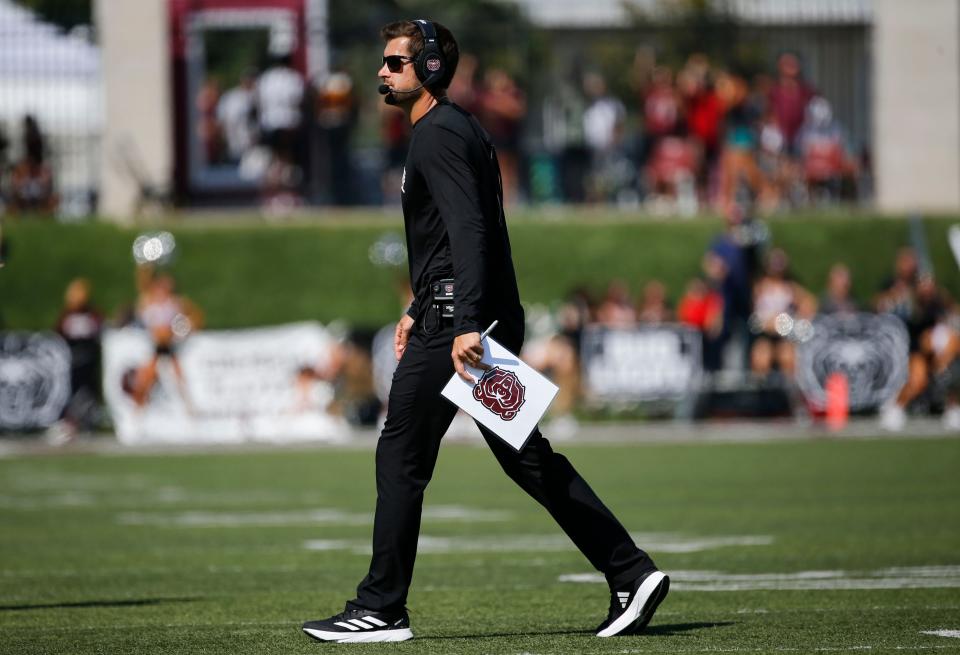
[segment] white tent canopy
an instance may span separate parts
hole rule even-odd
[[[0,0],[0,125],[14,143],[10,157],[20,157],[20,133],[23,117],[28,114],[36,117],[45,135],[57,185],[65,202],[86,195],[97,187],[97,158],[103,122],[103,108],[99,49],[82,38],[66,34],[58,27],[44,22],[33,13],[10,0]]]
[[[626,27],[630,25],[631,15],[636,12],[654,19],[667,13],[676,4],[666,0],[569,0],[512,0],[522,8],[536,26],[552,29],[577,29]],[[872,20],[873,0],[711,0],[716,9],[729,11],[735,18],[744,23],[762,25],[791,24],[817,25],[822,24],[867,24]]]
[[[96,48],[81,38],[65,35],[55,26],[42,22],[31,12],[16,5],[10,0],[0,0],[0,77],[27,77],[31,78],[53,76],[88,77],[95,78],[99,76],[99,56]]]

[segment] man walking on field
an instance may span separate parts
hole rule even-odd
[[[424,491],[432,475],[440,443],[457,410],[439,394],[454,371],[468,381],[475,381],[465,366],[479,367],[483,352],[480,330],[498,320],[493,336],[513,352],[520,352],[524,334],[524,323],[503,209],[498,160],[488,135],[470,114],[445,97],[459,59],[458,45],[446,27],[426,20],[392,22],[380,31],[385,44],[380,75],[385,102],[403,109],[414,128],[404,169],[401,192],[414,301],[396,326],[395,352],[399,362],[391,387],[387,417],[376,451],[377,500],[373,536],[373,553],[369,571],[342,613],[302,625],[305,632],[319,641],[350,642],[404,641],[413,637],[405,606],[414,568]],[[537,428],[519,453],[481,425],[485,440],[506,473],[547,510],[595,568],[604,573],[611,590],[609,614],[596,630],[599,637],[633,634],[645,628],[669,589],[669,578],[654,565],[564,456],[554,452]],[[434,298],[436,284],[454,284],[453,317]]]

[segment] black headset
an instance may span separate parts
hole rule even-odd
[[[415,72],[422,85],[429,88],[441,82],[445,78],[447,65],[445,58],[438,42],[435,26],[430,20],[416,19],[412,21],[418,26],[423,37],[423,48],[414,62]]]

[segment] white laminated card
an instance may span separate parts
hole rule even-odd
[[[468,382],[455,373],[440,393],[519,452],[558,392],[558,387],[540,373],[521,361],[519,357],[491,338],[485,337],[481,340],[485,352],[481,362],[491,367],[487,371],[466,366],[467,370],[477,381],[476,385]]]

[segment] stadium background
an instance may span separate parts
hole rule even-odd
[[[960,536],[958,421],[960,248],[960,2],[711,0],[404,2],[397,0],[0,0],[0,517],[0,624],[11,637],[3,652],[301,652],[311,647],[290,627],[338,606],[363,569],[372,495],[372,449],[390,371],[377,340],[405,307],[406,273],[398,195],[406,131],[376,93],[380,25],[398,17],[428,15],[451,27],[466,54],[455,99],[474,110],[497,140],[504,166],[514,256],[529,321],[527,358],[564,389],[545,425],[631,529],[677,574],[674,594],[646,640],[609,646],[590,642],[584,598],[603,608],[603,593],[576,555],[530,503],[500,478],[466,420],[454,424],[430,493],[412,606],[422,651],[452,652],[658,652],[953,649]],[[175,282],[173,334],[183,371],[152,355],[157,337],[144,329],[144,311],[169,275]],[[730,268],[746,266],[748,308],[731,312]],[[791,296],[764,329],[762,288]],[[840,263],[848,273],[849,297],[831,295]],[[786,278],[770,268],[781,251],[790,259]]]

